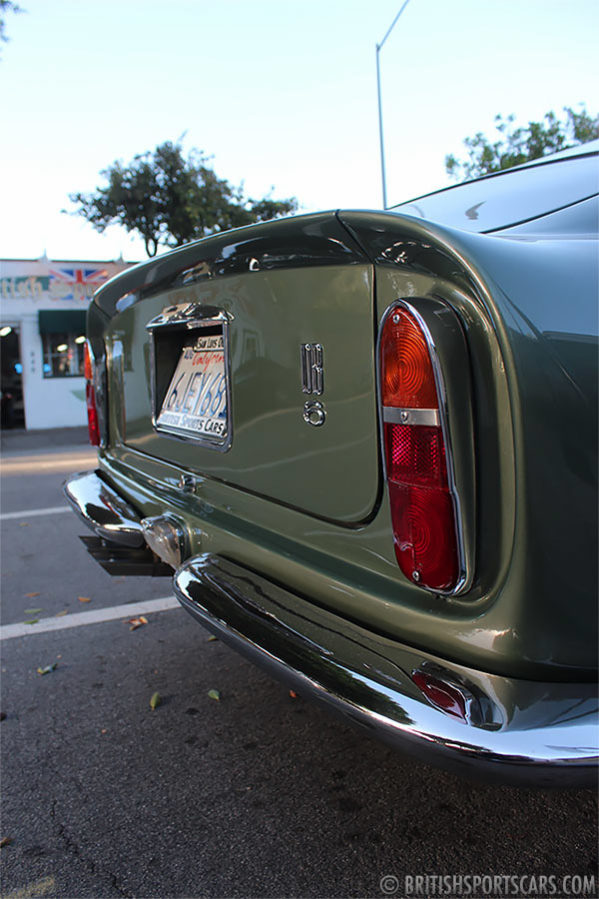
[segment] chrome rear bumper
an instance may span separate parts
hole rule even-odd
[[[525,786],[582,787],[594,784],[599,754],[596,685],[584,684],[546,684],[488,675],[445,662],[373,634],[363,628],[318,607],[248,569],[218,556],[204,555],[189,560],[175,573],[174,590],[182,605],[209,630],[254,661],[267,668],[301,694],[314,697],[401,750],[407,750],[420,759],[466,775],[478,774],[488,779]],[[447,672],[454,682],[464,682],[486,705],[485,721],[478,726],[464,723],[432,706],[411,679],[411,672],[428,665]]]
[[[88,528],[104,539],[131,547],[139,547],[145,545],[139,517],[135,510],[112,488],[103,480],[99,472],[93,471],[74,475],[64,483],[63,490],[76,513]]]
[[[395,747],[463,775],[478,774],[486,779],[526,786],[555,787],[583,787],[595,784],[599,754],[597,685],[591,684],[523,681],[475,671],[389,640],[322,608],[245,567],[218,556],[204,555],[187,560],[176,572],[173,586],[182,605],[211,632],[306,696],[315,698]],[[74,476],[63,486],[67,497],[83,522],[101,538],[133,548],[144,544],[139,515],[96,471]],[[481,713],[468,724],[432,706],[413,681],[412,674],[423,669],[440,673],[451,683],[464,685]]]

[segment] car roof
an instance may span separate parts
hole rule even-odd
[[[409,215],[468,231],[483,233],[505,229],[549,214],[589,199],[599,193],[599,139],[495,173],[430,193],[392,207],[389,211]]]

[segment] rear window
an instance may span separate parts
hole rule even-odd
[[[564,208],[596,194],[599,188],[598,153],[585,156],[572,157],[511,170],[442,190],[393,207],[392,211],[413,216],[468,231],[479,232],[492,231],[534,219],[556,210]]]

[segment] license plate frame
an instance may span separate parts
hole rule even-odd
[[[229,319],[224,311],[193,303],[167,307],[146,325],[150,335],[150,373],[152,416],[152,427],[159,433],[223,452],[230,448],[232,440],[231,385],[229,350]]]

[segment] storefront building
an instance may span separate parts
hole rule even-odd
[[[32,429],[78,426],[86,424],[85,384],[83,373],[83,352],[86,312],[93,293],[108,279],[133,264],[121,260],[108,262],[54,261],[44,258],[36,260],[0,259],[0,344],[2,411],[2,426]]]

